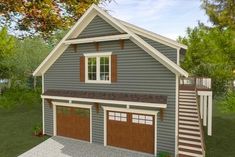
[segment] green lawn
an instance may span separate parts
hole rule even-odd
[[[210,138],[209,136],[205,135],[206,145],[206,156],[209,157],[235,157],[235,114],[228,114],[220,113],[217,106],[214,105],[213,108],[214,106],[213,115],[214,113],[213,120],[213,134]],[[205,134],[206,134],[206,130],[205,129]]]
[[[26,151],[48,138],[49,137],[37,137],[33,136],[33,127],[36,125],[41,123],[41,111],[42,111],[40,102],[35,104],[27,105],[14,106],[14,108],[8,109],[6,109],[0,108],[0,157],[14,157],[21,154]]]

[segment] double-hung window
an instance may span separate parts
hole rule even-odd
[[[85,58],[85,71],[86,71],[85,75],[85,79],[86,83],[111,83],[111,52],[107,53],[90,53],[84,54]]]

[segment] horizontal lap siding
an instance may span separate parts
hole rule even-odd
[[[98,16],[96,16],[92,21],[82,32],[79,36],[78,38],[85,38],[98,36],[102,36],[116,34],[120,34],[120,32],[106,22],[101,18]]]
[[[45,75],[45,89],[54,89],[77,90],[95,91],[137,93],[144,93],[164,95],[168,96],[167,108],[164,115],[164,121],[158,120],[158,124],[157,147],[158,151],[168,151],[174,153],[175,141],[175,75],[128,39],[125,42],[125,47],[122,51],[119,41],[105,42],[100,43],[100,52],[111,52],[117,55],[118,61],[118,78],[116,83],[108,84],[89,84],[81,83],[79,77],[79,64],[80,66],[79,57],[85,53],[92,53],[96,52],[94,44],[86,44],[78,45],[78,53],[74,53],[73,48],[69,47],[66,51],[50,68]],[[97,115],[93,112],[93,142],[103,143],[103,115],[102,111]]]
[[[175,63],[177,63],[177,51],[176,49],[160,43],[152,40],[145,37],[141,37],[143,36],[140,37],[143,39],[149,44],[159,51],[174,62]]]
[[[44,123],[45,127],[44,125],[45,129],[45,134],[50,135],[52,136],[53,134],[53,108],[51,107],[50,106],[47,101],[44,101],[44,119],[45,119]]]
[[[45,82],[45,90],[50,89],[76,90],[93,91],[136,93],[144,93],[164,95],[168,96],[167,108],[164,113],[164,120],[162,121],[158,117],[157,134],[157,147],[158,151],[166,151],[174,153],[175,145],[175,75],[145,52],[132,42],[129,40],[125,40],[124,49],[120,49],[120,41],[101,42],[99,45],[100,52],[111,52],[117,55],[118,66],[118,73],[117,82],[110,84],[89,84],[81,83],[79,78],[80,70],[79,66],[80,64],[79,57],[85,53],[92,53],[96,52],[95,44],[81,44],[77,46],[77,53],[74,53],[74,47],[69,47],[49,69],[45,74],[44,78]],[[114,28],[97,16],[78,37],[80,38],[114,34],[120,33]],[[92,108],[93,136],[92,134],[93,142],[103,144],[103,118],[104,114],[102,109],[97,113],[94,107]],[[51,136],[53,133],[53,110],[47,105],[45,105],[45,132]],[[144,39],[154,47],[171,59],[176,62],[176,56],[173,54],[177,52],[169,47]]]
[[[104,126],[104,121],[103,117],[104,118],[103,110],[101,107],[98,112],[97,112],[95,107],[93,105],[92,110],[92,125],[93,123],[92,132],[92,141],[96,143],[103,144],[104,138],[103,134],[104,135],[103,131],[104,129],[103,124]]]

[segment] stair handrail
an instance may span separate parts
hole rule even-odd
[[[205,148],[206,150],[205,141],[204,132],[203,127],[203,123],[202,125],[200,114],[201,116],[199,102],[198,103],[198,98],[197,89],[195,89],[196,95],[196,102],[198,110],[199,116],[198,117],[200,130],[201,142],[202,152],[204,157],[205,157]]]

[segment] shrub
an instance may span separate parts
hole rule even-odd
[[[218,101],[217,106],[218,104],[222,112],[228,113],[231,112],[235,112],[235,92],[228,92],[225,97],[224,97]]]
[[[40,96],[40,89],[39,89],[35,91],[30,89],[26,89],[14,88],[13,89],[9,89],[1,95],[0,96],[0,108],[10,109],[13,108],[17,106],[33,106],[35,104],[40,104],[41,101]]]
[[[161,151],[163,152],[159,152],[157,157],[172,157],[170,153],[166,152]]]

